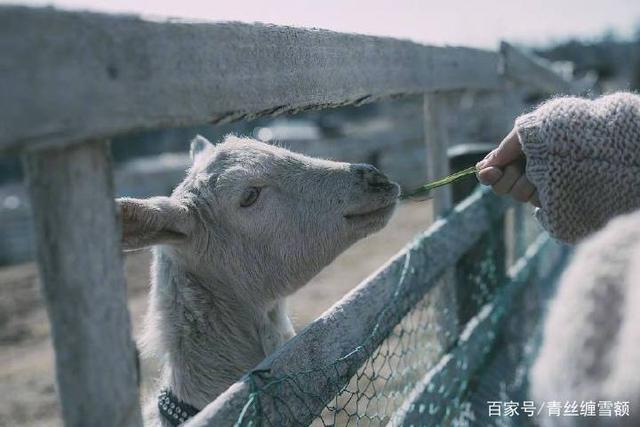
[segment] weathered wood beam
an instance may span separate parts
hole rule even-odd
[[[142,426],[137,385],[136,356],[127,309],[120,240],[120,231],[114,201],[108,148],[105,142],[92,142],[62,149],[29,151],[23,155],[33,214],[41,281],[50,322],[55,354],[57,387],[64,421],[66,426]]]
[[[505,42],[500,43],[501,65],[502,71],[507,78],[513,81],[520,83],[528,88],[535,88],[548,95],[553,94],[571,94],[576,93],[577,87],[571,82],[565,79],[550,67],[550,63],[542,58],[529,55]]]
[[[444,93],[426,94],[424,98],[425,116],[425,139],[427,146],[427,174],[429,182],[447,176],[450,172],[449,157],[447,151],[449,144],[449,137],[446,125],[447,109],[447,99],[448,95]],[[444,215],[453,207],[451,186],[443,186],[432,191],[433,197],[434,218]]]
[[[386,97],[454,89],[496,89],[500,84],[497,53],[470,48],[426,46],[407,41],[318,30],[234,23],[192,23],[172,21],[149,21],[136,17],[60,11],[50,8],[38,9],[0,5],[0,92],[4,101],[0,104],[0,150],[43,144],[66,144],[139,130],[206,123],[366,102]]]
[[[424,135],[426,146],[427,180],[434,181],[450,174],[450,162],[448,152],[450,144],[450,136],[448,131],[446,119],[450,112],[448,98],[453,94],[441,93],[424,94],[423,106],[424,110]],[[447,306],[448,310],[437,310],[434,314],[434,321],[439,325],[437,337],[438,343],[443,352],[453,344],[460,330],[460,324],[457,314],[458,300],[455,270],[453,262],[451,267],[438,279],[444,300],[440,303],[443,308]],[[451,185],[433,189],[432,198],[433,219],[444,217],[453,207],[453,195]]]

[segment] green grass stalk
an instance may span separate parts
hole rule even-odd
[[[456,172],[443,178],[427,183],[408,193],[403,193],[400,197],[401,199],[424,200],[428,199],[430,196],[430,191],[435,188],[450,184],[462,178],[477,172],[477,168],[473,166]]]

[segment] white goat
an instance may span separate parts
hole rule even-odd
[[[191,144],[192,166],[184,180],[169,197],[142,199],[121,198],[117,202],[122,213],[124,248],[132,249],[155,245],[150,305],[148,310],[143,348],[146,353],[159,357],[162,364],[161,388],[172,391],[173,398],[201,409],[293,335],[294,330],[285,310],[285,297],[301,287],[354,242],[382,228],[392,215],[400,188],[371,166],[336,162],[311,158],[252,140],[230,137],[217,146],[198,136]],[[167,414],[160,415],[156,399],[147,406],[147,416],[154,425],[169,425]]]

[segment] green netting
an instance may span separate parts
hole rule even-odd
[[[274,377],[269,370],[249,373],[250,393],[235,426],[357,426],[406,425],[490,425],[484,417],[487,401],[519,395],[527,384],[521,375],[530,362],[540,306],[544,298],[523,297],[523,290],[512,296],[515,283],[510,283],[505,273],[507,259],[513,259],[514,245],[505,244],[504,220],[498,218],[484,235],[410,310],[408,314],[403,300],[410,292],[405,278],[412,274],[411,260],[408,256],[396,286],[393,299],[378,315],[376,324],[360,344],[342,357],[311,370]],[[461,342],[460,331],[479,320],[478,310],[490,308],[483,325],[474,331],[473,341]],[[529,293],[535,288],[535,275],[527,278]],[[317,390],[331,389],[333,397],[329,399]],[[434,376],[423,391],[417,392],[430,375]],[[516,316],[506,309],[513,302]],[[500,301],[501,306],[489,307],[492,301]],[[385,327],[391,320],[395,326],[390,329]]]

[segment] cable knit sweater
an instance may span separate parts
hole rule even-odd
[[[542,348],[531,372],[531,392],[536,401],[629,401],[631,417],[540,417],[543,425],[640,425],[640,97],[629,93],[620,93],[602,97],[594,101],[576,98],[558,98],[547,102],[534,111],[517,119],[516,128],[527,159],[526,175],[538,190],[541,206],[535,213],[544,227],[556,238],[572,243],[581,242],[570,265],[561,280],[557,294],[551,303],[545,324]]]

